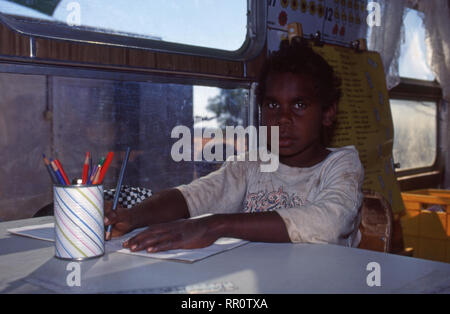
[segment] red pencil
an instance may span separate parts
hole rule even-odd
[[[112,160],[114,156],[114,154],[113,152],[109,152],[107,155],[106,159],[101,169],[100,175],[98,179],[95,183],[96,184],[101,184],[108,169],[109,165],[110,165]]]
[[[89,166],[89,161],[90,153],[88,152],[87,151],[86,156],[84,163],[82,177],[82,184],[86,184],[88,178]]]
[[[60,162],[58,161],[60,160],[54,159],[54,161],[56,165],[60,171],[62,176],[63,176],[63,178],[67,185],[70,185],[70,182]]]

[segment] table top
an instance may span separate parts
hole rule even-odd
[[[41,217],[0,223],[0,293],[181,293],[256,293],[260,294],[309,293],[450,293],[450,264],[353,248],[324,244],[289,244],[251,243],[210,257],[191,264],[180,262],[155,259],[118,253],[108,253],[101,257],[80,262],[65,261],[54,258],[54,243],[8,234],[7,229],[53,222],[53,217]],[[379,285],[367,284],[375,281],[379,278]],[[373,262],[377,263],[375,268],[368,267]]]

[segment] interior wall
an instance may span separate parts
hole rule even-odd
[[[1,152],[0,157],[0,220],[17,219],[31,216],[35,210],[46,204],[51,197],[52,193],[48,175],[46,170],[43,166],[42,153],[49,150],[51,142],[51,123],[44,118],[47,102],[46,76],[40,75],[31,75],[0,73],[0,148]]]

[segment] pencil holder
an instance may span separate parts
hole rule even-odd
[[[54,185],[54,205],[55,227],[55,255],[57,258],[70,260],[82,260],[102,256],[104,253],[104,208],[103,185]]]

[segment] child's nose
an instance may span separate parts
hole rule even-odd
[[[280,125],[285,124],[292,123],[292,112],[288,109],[290,108],[284,108],[282,107],[280,111],[279,119],[279,123]]]

